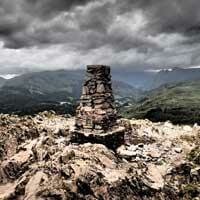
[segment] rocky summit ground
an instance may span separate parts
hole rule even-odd
[[[67,116],[60,116],[56,115],[52,112],[45,112],[33,117],[30,116],[22,117],[7,115],[0,115],[0,200],[7,200],[73,200],[96,200],[154,200],[167,199],[174,200],[181,199],[188,200],[193,199],[198,200],[200,195],[200,128],[198,125],[190,126],[177,126],[173,125],[169,122],[161,123],[153,123],[147,120],[130,120],[122,119],[118,122],[126,128],[125,143],[116,150],[112,150],[101,144],[86,143],[81,145],[72,143],[70,139],[71,135],[70,131],[74,125],[74,118]]]

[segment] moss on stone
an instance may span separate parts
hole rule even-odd
[[[193,162],[198,165],[200,164],[200,146],[197,146],[193,149],[192,149],[188,156],[188,160]]]
[[[200,194],[200,184],[186,184],[188,185],[184,185],[182,189],[182,192],[185,197],[187,196],[189,199],[192,199],[199,196]]]

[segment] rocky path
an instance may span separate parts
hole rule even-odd
[[[70,131],[74,125],[74,118],[68,118],[65,116],[58,116],[50,112],[45,112],[33,117],[20,117],[16,116],[0,115],[0,199],[5,200],[13,199],[26,200],[75,199],[79,200],[89,199],[108,200],[135,199],[137,200],[182,199],[186,200],[193,199],[199,200],[200,190],[200,127],[196,125],[192,126],[174,126],[170,122],[160,123],[153,123],[147,120],[120,120],[121,125],[126,128],[125,143],[114,151],[109,149],[101,144],[95,144],[87,143],[79,145],[70,142]]]

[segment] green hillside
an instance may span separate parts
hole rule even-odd
[[[200,123],[200,80],[196,81],[188,82],[167,86],[164,86],[158,89],[151,91],[143,100],[128,107],[122,112],[123,116],[130,118],[147,118],[153,121],[164,121],[169,120],[175,123],[186,123],[191,124],[196,123]]]

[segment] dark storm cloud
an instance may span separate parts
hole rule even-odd
[[[35,0],[14,0],[13,3],[1,3],[4,11],[1,15],[0,26],[0,35],[5,36],[5,45],[10,48],[15,47],[31,46],[33,45],[57,43],[67,43],[72,41],[70,34],[74,34],[74,40],[82,38],[84,43],[83,47],[94,48],[99,45],[104,45],[105,42],[112,44],[116,47],[119,42],[117,49],[125,47],[125,49],[130,48],[132,44],[137,47],[141,45],[145,45],[145,40],[148,46],[149,42],[145,39],[134,38],[127,36],[126,29],[118,27],[122,29],[112,33],[114,40],[107,32],[113,21],[118,15],[122,15],[128,12],[132,11],[134,12],[140,9],[148,21],[146,26],[141,30],[146,35],[152,35],[162,33],[179,33],[193,36],[199,33],[200,29],[200,14],[198,9],[200,5],[200,2],[196,0],[185,1],[181,0],[167,0],[163,1],[157,0],[144,0],[108,1],[84,12],[74,9],[79,5],[85,5],[91,1],[87,0]],[[63,12],[69,11],[71,8],[74,16],[66,16],[66,18],[62,18],[62,23],[58,24],[53,23],[52,19],[58,16]],[[78,23],[78,27],[79,35],[76,39],[77,34],[66,25],[71,17],[71,23]],[[31,27],[34,20],[37,20],[38,26],[36,27]],[[93,40],[87,39],[88,37],[96,39],[96,46]],[[49,26],[40,25],[40,23],[49,23]],[[9,11],[8,14],[5,15],[5,11]],[[19,3],[18,5],[14,6],[14,4]],[[97,0],[96,2],[102,2]],[[121,33],[124,31],[124,35]],[[4,0],[3,2],[8,2]],[[11,44],[16,42],[16,44]]]
[[[119,12],[123,14],[124,12],[128,12],[132,10],[136,10],[141,9],[143,13],[146,17],[148,20],[148,27],[151,31],[158,32],[179,32],[183,33],[198,29],[199,32],[200,22],[200,14],[199,9],[200,5],[200,1],[196,0],[191,0],[187,1],[183,0],[130,0],[122,1],[118,0],[119,8]]]
[[[117,65],[138,66],[145,68],[148,66],[177,65],[183,65],[198,64],[199,60],[199,53],[197,53],[200,47],[200,14],[199,10],[200,4],[199,0],[121,0],[14,0],[10,1],[6,0],[1,0],[0,5],[0,40],[3,41],[4,48],[15,49],[29,49],[33,48],[42,49],[47,49],[54,45],[63,45],[63,51],[69,51],[81,58],[95,53],[93,60],[97,61],[109,52],[109,56],[116,60],[112,62]],[[76,64],[80,61],[74,61]],[[183,50],[186,53],[182,54]]]
[[[24,21],[20,19],[20,17],[15,15],[16,11],[16,8],[13,3],[3,0],[0,3],[0,36],[8,36],[8,38],[11,34],[16,32],[20,30],[20,29],[24,29],[25,25],[23,22]]]
[[[9,2],[5,0],[0,1],[0,36],[4,41],[5,47],[10,48],[19,48],[51,43],[58,42],[64,42],[55,40],[53,34],[57,35],[59,31],[61,34],[67,31],[64,26],[64,22],[56,27],[53,23],[52,26],[47,27],[43,26],[39,27],[41,23],[49,23],[52,19],[54,17],[65,11],[65,12],[77,6],[86,4],[90,0],[75,0],[71,1],[67,0],[14,0]],[[36,28],[32,26],[34,21],[37,21],[38,25]],[[59,28],[56,31],[55,28]],[[50,33],[50,36],[46,35]]]
[[[10,19],[12,20],[6,19],[0,19],[0,36],[8,36],[8,37],[14,33],[19,31],[23,29],[24,27],[25,29],[25,25],[23,23],[22,24],[20,20],[14,20]]]
[[[63,11],[67,11],[72,8],[78,5],[83,5],[90,1],[91,0],[24,0],[23,9],[27,12],[28,12],[34,16],[38,17],[37,16],[47,19],[52,16],[58,13]]]
[[[119,10],[121,13],[130,11],[132,9],[141,9],[148,19],[149,20],[148,25],[149,31],[155,32],[177,32],[186,33],[196,29],[197,28],[199,32],[200,22],[200,12],[199,14],[200,1],[196,0],[191,0],[187,1],[183,0],[133,0],[121,1],[117,0],[119,1]]]

